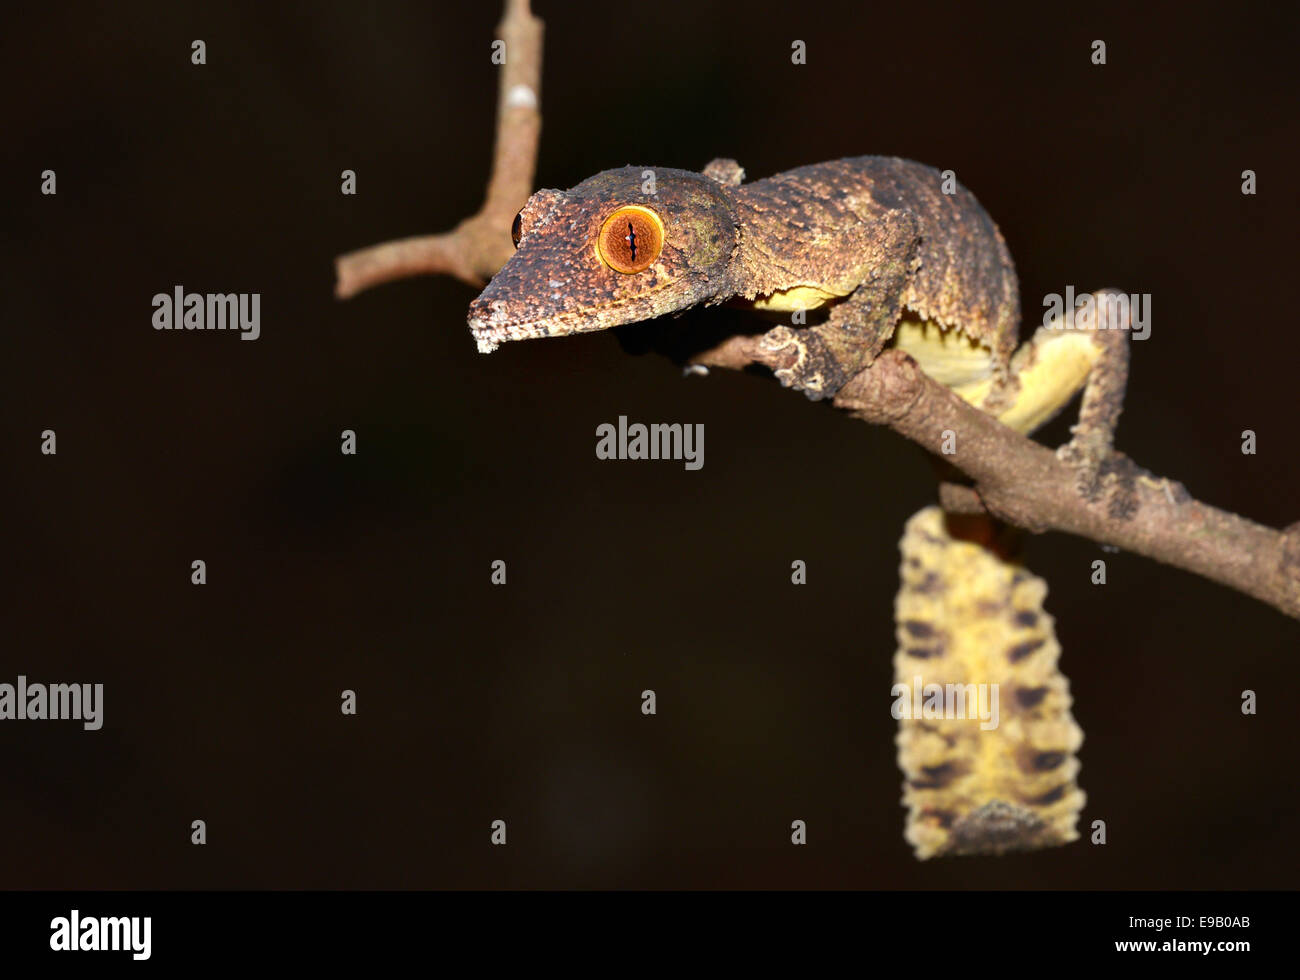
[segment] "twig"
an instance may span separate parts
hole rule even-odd
[[[498,99],[497,131],[492,172],[482,208],[450,232],[391,241],[343,255],[336,259],[336,297],[346,299],[365,289],[384,282],[415,275],[445,273],[479,287],[501,267],[513,251],[510,229],[514,216],[532,194],[541,125],[540,98],[543,22],[530,13],[528,0],[507,0],[505,12],[497,33],[506,45]]]
[[[1076,470],[1046,448],[996,421],[922,373],[914,360],[899,351],[887,351],[839,391],[834,403],[869,423],[885,425],[932,451],[942,443],[946,429],[958,434],[955,454],[939,457],[971,478],[973,486],[965,487],[946,480],[941,483],[941,504],[952,513],[989,513],[1010,524],[1033,531],[1058,530],[1114,545],[1202,576],[1252,596],[1300,620],[1300,522],[1281,532],[1192,500],[1179,484],[1153,477],[1129,465],[1131,510],[1119,514],[1105,493],[1090,501],[1078,493]],[[384,243],[337,258],[337,296],[344,299],[378,283],[419,274],[446,273],[478,287],[493,276],[514,250],[509,231],[514,216],[532,193],[541,122],[539,104],[543,24],[529,12],[528,0],[508,0],[498,34],[506,43],[506,60],[501,80],[493,169],[483,207],[451,232]],[[738,368],[755,362],[778,368],[789,352],[764,350],[755,337],[733,337],[705,358],[714,366]]]
[[[866,422],[886,425],[933,452],[943,444],[945,430],[956,434],[954,454],[941,456],[975,481],[967,490],[946,483],[943,504],[948,511],[987,511],[1002,520],[1032,531],[1059,530],[1116,546],[1192,572],[1259,599],[1292,617],[1300,618],[1300,523],[1280,532],[1191,499],[1181,485],[1131,469],[1136,475],[1131,488],[1136,507],[1128,514],[1116,513],[1105,493],[1090,501],[1078,493],[1076,470],[1045,447],[1008,428],[924,374],[912,358],[892,349],[854,378],[838,394],[834,403]]]

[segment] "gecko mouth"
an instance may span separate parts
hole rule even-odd
[[[479,317],[469,319],[469,325],[479,353],[490,353],[497,349],[502,342],[538,335],[533,333],[519,333],[520,325],[494,324],[490,320]],[[523,325],[523,329],[527,331],[527,325]]]
[[[468,324],[480,353],[491,353],[503,342],[591,332],[639,321],[646,316],[642,304],[646,296],[672,285],[666,282],[634,295],[592,306],[583,306],[529,319],[510,319],[506,309],[509,304],[504,300],[479,298],[470,305]]]
[[[574,311],[533,320],[513,321],[502,321],[500,313],[472,315],[469,320],[469,326],[480,353],[492,353],[503,342],[550,337],[554,333],[562,335],[600,329],[602,324],[581,322],[585,311]]]

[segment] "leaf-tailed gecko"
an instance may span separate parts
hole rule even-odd
[[[824,321],[804,327],[776,326],[755,345],[737,337],[695,357],[696,364],[735,367],[758,361],[773,368],[778,379],[815,399],[831,398],[891,342],[917,359],[924,371],[1014,428],[1027,433],[1047,421],[1083,387],[1083,402],[1072,440],[1058,452],[1079,466],[1081,490],[1096,492],[1121,408],[1128,363],[1127,324],[1092,321],[1098,329],[1081,329],[1069,318],[1041,329],[1017,352],[1020,318],[1017,276],[1001,232],[971,193],[931,167],[898,158],[865,156],[803,167],[747,184],[735,160],[715,160],[701,172],[632,166],[602,172],[565,191],[535,192],[515,220],[516,252],[470,306],[469,323],[481,352],[491,352],[503,341],[569,335],[643,321],[696,306],[732,301],[772,314],[825,311]],[[1096,309],[1114,311],[1099,293]]]
[[[514,222],[515,253],[472,304],[468,321],[481,351],[489,353],[505,341],[596,331],[729,300],[792,319],[758,338],[735,337],[696,356],[697,364],[736,367],[757,362],[772,368],[780,381],[815,399],[831,398],[891,343],[916,359],[923,370],[973,404],[1026,434],[1044,423],[1084,389],[1079,422],[1060,454],[1078,467],[1080,491],[1089,496],[1101,492],[1129,366],[1127,326],[1100,292],[1089,323],[1070,318],[1041,328],[1017,351],[1020,315],[1017,278],[1003,236],[971,193],[933,168],[897,158],[859,157],[804,167],[748,184],[735,160],[714,160],[702,173],[635,166],[605,171],[566,191],[542,190],[532,196]],[[1055,667],[1059,648],[1042,602],[1047,587],[1014,564],[948,533],[938,510],[930,507],[910,521],[904,540],[903,586],[898,596],[896,677],[901,683],[947,681],[1007,690],[1002,731],[968,731],[969,724],[900,715],[899,760],[907,777],[904,801],[912,809],[907,834],[919,857],[955,853],[999,853],[1072,841],[1083,795],[1074,784],[1081,733],[1069,713],[1068,684]]]

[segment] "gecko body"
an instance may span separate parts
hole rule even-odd
[[[1112,440],[1127,374],[1129,337],[1102,293],[1095,294],[1100,315],[1087,324],[1072,316],[1041,328],[1017,350],[1020,316],[1015,268],[1001,232],[972,194],[931,167],[892,157],[860,157],[803,167],[747,184],[735,160],[714,160],[702,173],[640,166],[604,171],[566,191],[542,190],[532,196],[515,221],[516,252],[472,304],[468,320],[481,352],[490,352],[506,341],[581,333],[644,321],[699,305],[735,302],[789,320],[759,336],[735,336],[695,356],[694,363],[736,368],[755,362],[771,368],[779,380],[815,399],[830,399],[891,343],[966,400],[1026,434],[1044,423],[1083,389],[1079,423],[1059,454],[1076,465],[1083,496],[1124,489]],[[907,836],[921,858],[946,854],[996,854],[1075,840],[1075,821],[1085,798],[1075,784],[1082,733],[1069,713],[1068,683],[1056,668],[1059,646],[1042,604],[1047,588],[1008,557],[949,528],[941,511],[929,507],[908,523],[896,613],[899,646],[895,662],[901,703],[934,689],[1006,691],[1009,699],[995,729],[972,728],[965,716],[900,713],[899,756],[910,814]],[[1111,507],[1128,507],[1121,491],[1110,496]]]
[[[1095,493],[1111,448],[1127,373],[1128,339],[1122,323],[1099,323],[1100,329],[1042,328],[1017,352],[1020,318],[1015,268],[1000,230],[971,193],[935,169],[899,158],[866,156],[807,166],[746,184],[735,160],[715,160],[701,173],[666,168],[626,167],[602,172],[565,191],[543,189],[532,196],[514,222],[517,251],[470,306],[469,323],[480,350],[489,353],[503,342],[597,331],[722,302],[742,303],[764,313],[820,316],[819,323],[774,327],[758,339],[738,336],[696,356],[698,365],[736,367],[759,362],[772,368],[778,380],[816,399],[831,398],[891,342],[918,360],[924,371],[1014,428],[1026,432],[1042,425],[1083,388],[1084,398],[1073,440],[1059,451],[1079,466],[1081,491]]]
[[[926,166],[895,158],[863,157],[807,166],[745,185],[731,161],[716,161],[702,174],[659,168],[628,167],[604,172],[566,192],[539,191],[521,213],[519,251],[471,308],[471,324],[482,349],[489,350],[501,341],[581,332],[640,321],[696,305],[738,300],[762,310],[787,312],[833,306],[834,327],[820,332],[809,352],[823,371],[791,371],[785,380],[814,397],[828,397],[884,346],[903,312],[957,329],[987,348],[995,370],[1005,373],[1019,328],[1018,293],[1014,267],[999,230],[971,194],[956,184],[952,195],[941,192],[942,175]],[[657,258],[631,275],[603,261],[598,232],[611,212],[630,205],[653,210],[665,232]],[[539,268],[546,268],[547,282],[564,282],[563,290],[537,291]],[[644,193],[648,173],[654,176],[654,194]]]

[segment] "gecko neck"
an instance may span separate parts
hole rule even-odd
[[[736,204],[737,223],[739,228],[739,242],[728,269],[727,295],[749,300],[770,294],[789,285],[794,277],[790,269],[771,248],[768,236],[760,231],[766,223],[760,212],[742,197],[738,197]]]

